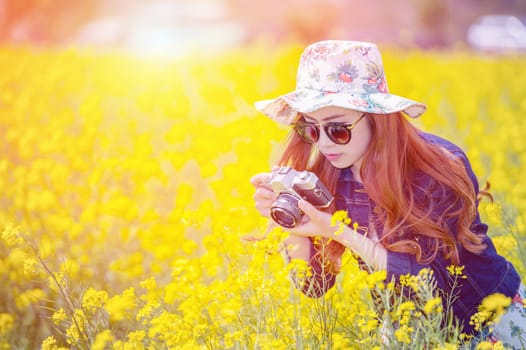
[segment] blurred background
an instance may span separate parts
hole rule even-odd
[[[466,47],[489,52],[526,51],[526,1],[520,0],[293,0],[285,1],[205,0],[0,0],[0,39],[3,44],[79,47],[116,48],[143,54],[180,55],[196,48],[211,50],[225,49],[262,40],[277,44],[289,41],[308,43],[325,38],[344,38],[356,40],[367,40],[392,46],[443,49]]]

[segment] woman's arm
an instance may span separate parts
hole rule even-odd
[[[308,202],[301,200],[299,205],[305,215],[302,223],[293,229],[289,229],[290,235],[284,242],[282,251],[289,261],[293,259],[300,259],[306,261],[312,269],[312,275],[302,279],[302,284],[298,286],[299,279],[292,276],[297,285],[306,295],[315,297],[322,295],[335,284],[335,275],[329,272],[323,257],[314,247],[310,237],[323,237],[335,240],[355,252],[367,264],[377,270],[385,269],[387,265],[387,253],[385,248],[380,244],[355,232],[351,227],[346,226],[341,230],[335,226],[331,226],[332,215],[318,210]],[[262,173],[252,177],[251,182],[256,189],[254,199],[258,210],[264,217],[270,217],[270,208],[276,199],[276,195],[265,180],[269,177],[269,173]]]
[[[297,236],[293,235],[289,235],[283,242],[281,250],[282,254],[287,262],[289,262],[293,259],[300,259],[309,262],[311,258],[313,246],[311,240],[307,237]]]
[[[303,200],[299,202],[300,209],[304,212],[306,218],[302,224],[294,228],[289,230],[291,234],[310,237],[315,236],[319,236],[334,240],[350,249],[360,257],[364,262],[375,270],[382,270],[387,268],[387,250],[379,243],[358,233],[345,224],[341,229],[339,226],[331,226],[332,215],[319,210],[306,201]]]

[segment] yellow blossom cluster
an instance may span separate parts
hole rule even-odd
[[[85,349],[358,349],[408,348],[453,349],[462,346],[458,329],[442,330],[445,316],[429,272],[402,278],[399,284],[386,280],[386,272],[366,273],[352,256],[346,254],[334,287],[322,298],[307,298],[291,284],[291,273],[308,280],[314,273],[299,260],[286,265],[280,253],[284,232],[267,229],[267,222],[253,206],[253,189],[248,180],[256,173],[268,171],[277,160],[288,130],[256,112],[252,102],[292,91],[301,47],[293,44],[276,48],[254,45],[226,53],[169,59],[136,57],[118,53],[98,53],[69,50],[37,50],[5,47],[0,50],[0,62],[5,68],[0,78],[0,167],[0,348]],[[489,180],[495,203],[482,198],[480,210],[498,249],[526,276],[526,255],[523,244],[526,233],[526,183],[521,179],[526,170],[526,97],[526,63],[523,57],[483,57],[467,52],[402,52],[385,50],[384,58],[390,91],[427,103],[428,111],[414,124],[453,140],[465,149],[482,186]],[[350,219],[340,213],[333,221],[334,225],[350,224]],[[461,279],[462,267],[451,267],[450,274]],[[403,294],[409,290],[418,297],[409,301]]]
[[[472,316],[470,322],[474,327],[475,329],[479,330],[483,329],[484,326],[496,324],[504,313],[506,309],[511,303],[511,298],[499,293],[495,293],[484,298],[478,308],[478,312]]]
[[[347,212],[343,210],[338,210],[332,215],[331,220],[331,226],[336,226],[337,228],[334,234],[336,236],[341,235],[343,231],[345,226],[350,225],[352,221],[352,219],[348,217]]]

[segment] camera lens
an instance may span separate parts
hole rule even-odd
[[[279,194],[276,201],[271,208],[271,216],[275,222],[282,226],[286,228],[291,228],[295,227],[300,220],[303,214],[299,208],[298,205],[299,198],[287,192],[284,192]]]

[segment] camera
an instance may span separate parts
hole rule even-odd
[[[287,228],[293,228],[300,222],[304,214],[298,206],[299,200],[304,199],[313,205],[318,208],[326,208],[332,203],[333,199],[332,195],[314,173],[306,171],[298,171],[288,166],[282,166],[276,171],[272,172],[268,182],[271,186],[274,192],[278,194],[277,198],[271,207],[270,213],[273,220],[281,226]]]

